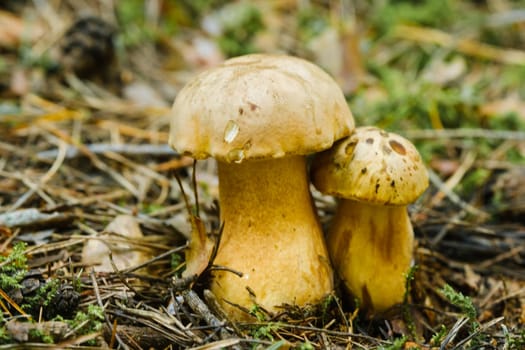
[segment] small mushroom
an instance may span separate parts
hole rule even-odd
[[[302,306],[317,302],[333,290],[332,272],[321,229],[311,197],[305,155],[328,149],[337,140],[350,134],[354,128],[354,121],[340,88],[330,76],[318,67],[304,60],[289,56],[254,54],[228,60],[218,67],[201,73],[180,91],[174,103],[171,115],[170,145],[178,151],[198,159],[213,157],[218,161],[220,215],[224,228],[214,263],[242,273],[242,277],[227,271],[214,271],[211,288],[225,310],[232,319],[247,319],[233,303],[249,309],[256,303],[271,312],[284,303]]]
[[[360,127],[349,137],[339,142],[332,148],[317,155],[313,160],[311,172],[314,185],[320,191],[340,198],[335,215],[327,236],[327,244],[334,268],[352,295],[360,300],[363,307],[373,312],[381,312],[404,300],[406,274],[412,264],[413,243],[414,239],[412,226],[407,211],[407,205],[416,200],[428,186],[428,174],[419,154],[414,145],[401,136],[372,127]]]

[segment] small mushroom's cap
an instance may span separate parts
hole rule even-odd
[[[375,204],[388,205],[406,205],[416,200],[428,186],[428,173],[415,146],[408,140],[396,134],[387,132],[374,127],[359,127],[351,136],[340,141],[330,149],[319,154],[314,158],[311,171],[313,183],[318,190],[324,193],[336,196]]]
[[[170,145],[179,152],[201,159],[211,156],[225,162],[240,162],[251,159],[277,158],[289,155],[300,155],[313,153],[329,148],[337,140],[350,134],[354,128],[354,120],[339,86],[330,76],[317,66],[299,58],[281,55],[254,54],[242,56],[228,60],[216,68],[203,72],[185,86],[176,97],[171,113]]]

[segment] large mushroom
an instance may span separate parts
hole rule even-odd
[[[273,313],[282,304],[304,305],[317,302],[333,290],[332,272],[321,229],[310,194],[305,155],[328,149],[337,140],[349,135],[354,130],[354,121],[340,88],[332,78],[318,67],[302,59],[281,55],[252,54],[228,60],[218,67],[201,73],[180,91],[174,103],[171,114],[170,145],[180,152],[198,159],[212,157],[218,160],[220,218],[224,228],[214,263],[242,273],[242,277],[227,271],[214,271],[211,288],[230,317],[234,319],[246,319],[247,315],[231,304],[250,308],[256,303]]]
[[[336,212],[327,236],[327,244],[334,268],[352,295],[358,299],[365,308],[372,312],[381,312],[404,300],[406,274],[411,266],[414,240],[413,229],[407,211],[407,204],[414,202],[428,186],[428,175],[417,149],[406,139],[396,134],[387,132],[374,127],[360,127],[349,137],[339,142],[332,148],[317,155],[312,164],[311,175],[315,187],[323,193],[333,195],[340,198]]]

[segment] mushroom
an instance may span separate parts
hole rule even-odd
[[[340,141],[329,150],[322,152],[315,157],[312,163],[311,173],[314,186],[320,191],[340,198],[335,214],[327,235],[327,246],[334,268],[351,294],[359,300],[362,306],[372,312],[382,312],[404,300],[406,275],[411,265],[414,240],[413,230],[407,211],[407,205],[416,200],[428,186],[428,175],[417,149],[406,139],[396,134],[387,132],[374,127],[359,127],[351,136]]]
[[[319,301],[333,289],[333,275],[322,232],[309,189],[309,182],[305,155],[330,148],[335,141],[349,135],[354,130],[354,121],[344,97],[336,82],[320,68],[300,58],[281,55],[252,54],[231,59],[216,68],[202,72],[182,89],[176,97],[171,114],[170,145],[180,152],[198,159],[213,157],[218,161],[220,219],[224,226],[214,263],[242,273],[241,277],[229,271],[213,271],[211,289],[230,318],[240,320],[250,318],[233,304],[249,309],[256,304],[274,313],[281,304],[293,304],[301,306]]]

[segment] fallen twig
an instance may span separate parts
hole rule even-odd
[[[72,217],[69,215],[57,212],[49,213],[45,213],[35,208],[29,208],[27,209],[21,209],[5,213],[0,215],[0,225],[2,225],[10,228],[17,227],[27,227],[38,226],[40,227],[53,226],[71,221]]]
[[[104,304],[100,295],[100,291],[99,290],[97,280],[95,275],[95,271],[92,269],[90,273],[91,282],[92,282],[98,306],[99,305],[104,311],[105,309]],[[129,348],[122,340],[118,334],[115,334],[115,338],[119,344],[123,349],[128,350]],[[109,318],[106,313],[105,311],[104,313],[104,317],[106,321],[107,325],[110,329],[112,328],[112,324]]]
[[[192,289],[187,289],[181,292],[181,293],[185,301],[190,307],[196,313],[204,318],[204,319],[210,326],[220,328],[224,327],[224,323],[222,322],[216,317],[211,312],[208,307],[199,297]]]
[[[108,152],[130,155],[134,155],[138,156],[143,155],[166,156],[177,156],[178,154],[168,145],[142,144],[121,144],[99,143],[82,146],[94,154],[102,154]],[[37,153],[36,156],[39,159],[47,160],[56,158],[59,151],[58,149],[50,149],[52,150],[42,151]],[[65,159],[72,159],[83,155],[83,153],[78,147],[70,146],[66,150]]]

